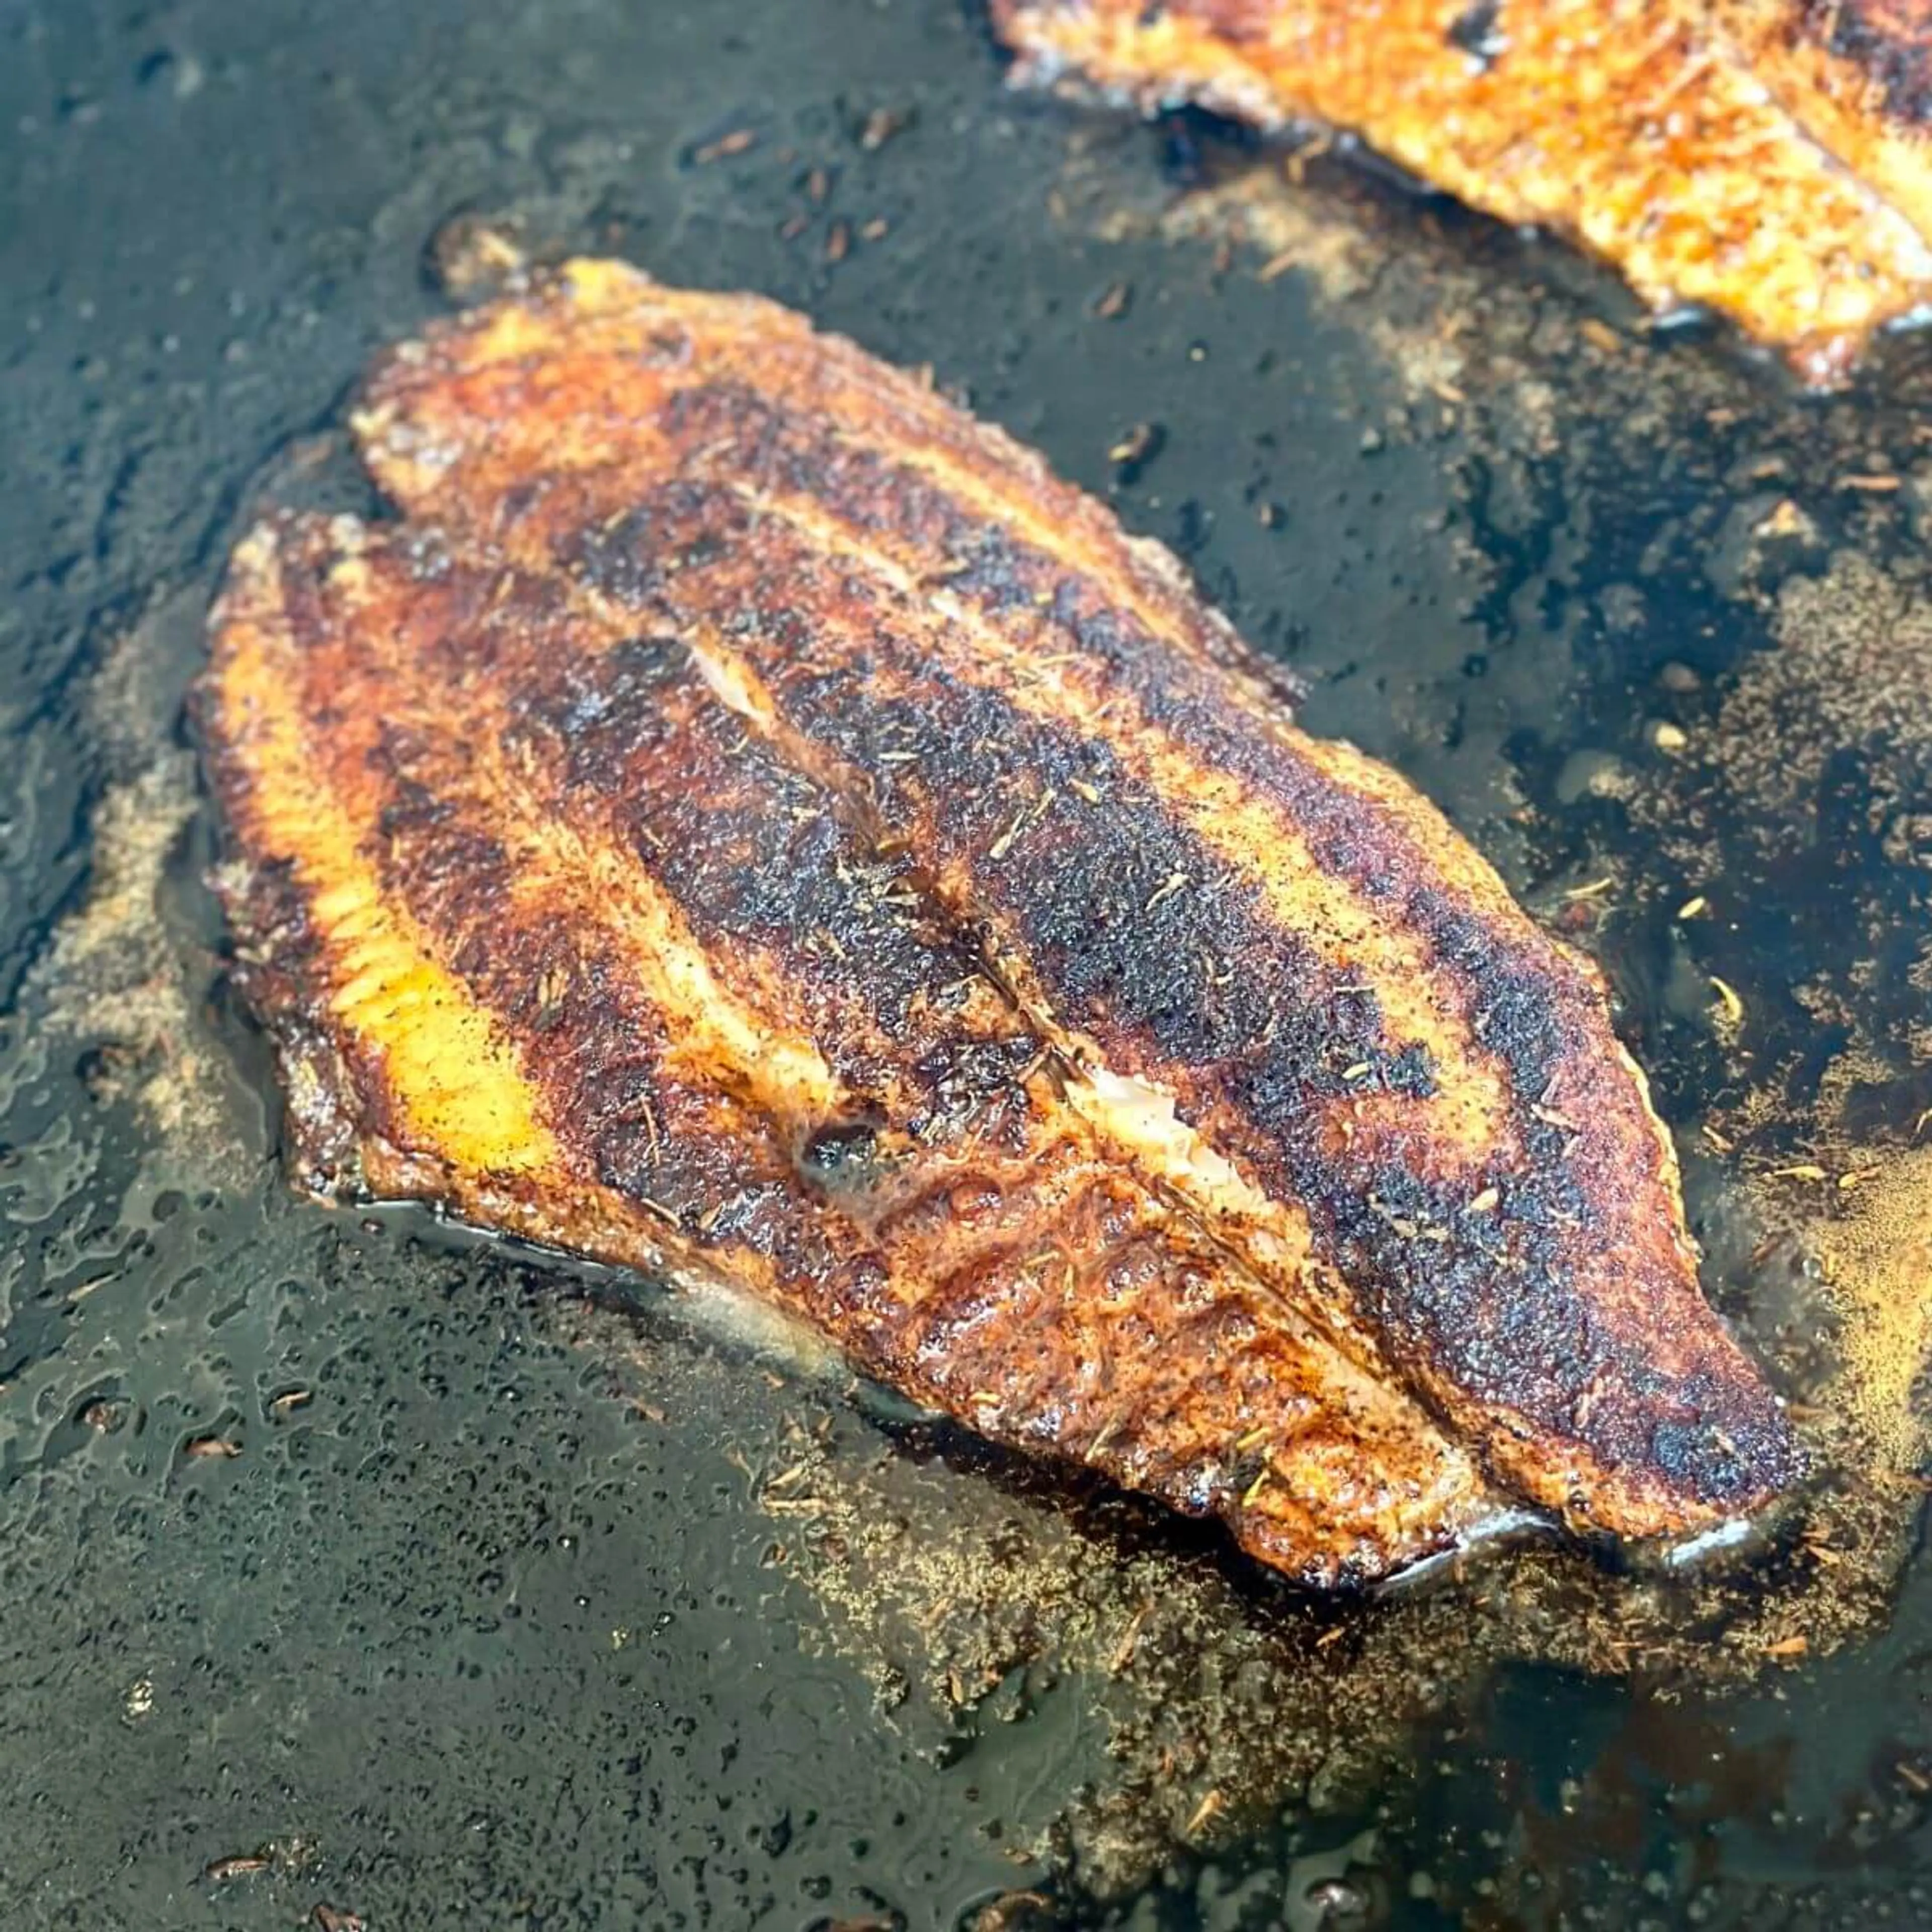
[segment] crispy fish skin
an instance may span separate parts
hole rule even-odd
[[[1021,79],[1050,82],[1066,75],[1150,108],[1193,100],[1270,130],[1314,123],[1352,133],[1423,180],[1503,220],[1558,231],[1609,260],[1657,310],[1698,302],[1728,315],[1816,382],[1835,380],[1873,330],[1921,312],[1932,296],[1932,38],[1924,9],[1895,0],[992,0],[995,30],[1019,54]]]
[[[751,740],[675,638],[598,621],[549,575],[528,577],[426,525],[374,532],[348,518],[263,526],[238,549],[214,623],[214,658],[200,701],[212,777],[238,858],[222,877],[244,987],[278,1043],[304,1180],[324,1196],[422,1196],[478,1222],[614,1262],[737,1284],[813,1325],[871,1374],[1009,1446],[1079,1462],[1192,1514],[1219,1515],[1251,1554],[1310,1586],[1366,1582],[1467,1539],[1497,1515],[1498,1502],[1471,1460],[1410,1397],[1364,1374],[1106,1150],[1064,1098],[1040,1040],[909,887],[907,866],[856,841],[820,789]]]
[[[664,290],[618,265],[581,262],[532,294],[436,329],[378,368],[356,421],[372,471],[406,509],[562,582],[604,622],[680,638],[752,734],[837,795],[851,823],[910,860],[912,888],[971,943],[1069,1070],[1068,1098],[1123,1161],[1185,1199],[1211,1235],[1362,1368],[1419,1394],[1508,1488],[1571,1520],[1628,1537],[1678,1534],[1758,1508],[1799,1466],[1783,1410],[1699,1292],[1670,1144],[1610,1023],[1600,975],[1522,914],[1493,872],[1410,788],[1350,748],[1306,737],[1230,630],[1190,596],[1178,566],[997,431],[770,303]]]

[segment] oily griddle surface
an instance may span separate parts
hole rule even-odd
[[[1054,1888],[1011,1854],[1089,1780],[1110,1797],[1111,1856],[1083,1829],[1074,1883],[1130,1886],[1149,1918],[1215,1924],[1345,1879],[1405,1929],[1474,1910],[1856,1927],[1917,1910],[1932,1596],[1921,1563],[1870,1601],[1879,1640],[1714,1688],[1708,1669],[1754,1652],[1701,1634],[1675,1654],[1672,1686],[1495,1666],[1532,1551],[1445,1590],[1327,1618],[1205,1552],[1172,1514],[964,1471],[822,1389],[650,1320],[631,1363],[609,1333],[573,1340],[572,1278],[490,1245],[452,1254],[420,1208],[365,1221],[292,1196],[274,1138],[273,1071],[223,988],[203,819],[176,722],[214,586],[268,472],[278,496],[377,516],[353,472],[309,466],[370,353],[446,308],[423,265],[442,224],[480,210],[545,248],[633,254],[670,281],[762,290],[946,382],[1180,553],[1249,636],[1306,676],[1311,729],[1350,736],[1416,779],[1539,911],[1582,932],[1679,1140],[1707,1283],[1791,1392],[1815,1402],[1826,1317],[1757,1220],[1764,1194],[1844,1216],[1869,1192],[1754,1174],[1814,1160],[1822,989],[1868,1040],[1923,1011],[1906,976],[1923,896],[1880,848],[1882,771],[1827,695],[1718,723],[1732,686],[1790,667],[1856,710],[1898,620],[1887,603],[1852,622],[1846,586],[1882,579],[1912,609],[1916,500],[1838,482],[1912,470],[1916,410],[1870,392],[1797,406],[1703,343],[1578,333],[1616,291],[1552,287],[1568,255],[1379,194],[1358,167],[1316,160],[1288,205],[1320,218],[1285,272],[1270,229],[1228,256],[1150,228],[1209,212],[1188,170],[1242,164],[1240,144],[1191,118],[1160,128],[1003,89],[988,34],[952,4],[531,8],[496,0],[395,9],[175,0],[162,10],[30,5],[0,25],[5,492],[0,852],[0,1176],[9,1231],[0,1500],[18,1592],[0,1698],[17,1752],[0,1847],[24,1926],[192,1917],[284,1932],[318,1905],[413,1927],[682,1914],[694,1925],[903,1914],[940,1932],[1005,1888]],[[124,909],[132,993],[77,1010],[67,946]],[[1743,542],[1789,496],[1816,521],[1814,548]],[[1830,567],[1774,638],[1756,598]],[[1712,781],[1719,752],[1780,775],[1775,798]],[[1739,989],[1742,1035],[1713,1029],[1704,973]],[[1769,1076],[1790,1084],[1753,1132],[1736,1115]],[[795,1475],[796,1427],[830,1430],[823,1466]],[[1136,423],[1166,430],[1137,462],[1108,457]],[[1688,755],[1649,749],[1654,718],[1689,734]],[[1062,1555],[1068,1594],[1042,1589],[1041,1546]],[[1932,1100],[1882,1096],[1902,1134]],[[694,159],[748,124],[748,152]]]
[[[599,1259],[722,1276],[807,1320],[878,1378],[1011,1446],[1045,1450],[1228,1523],[1250,1551],[1310,1582],[1376,1577],[1460,1538],[1491,1508],[1474,1471],[1581,1524],[1638,1536],[1695,1529],[1760,1506],[1796,1468],[1780,1408],[1698,1293],[1670,1148],[1583,962],[1534,928],[1475,854],[1391,772],[1295,730],[1260,662],[1190,596],[1172,561],[927,389],[761,301],[665,291],[620,265],[585,262],[386,358],[354,417],[366,461],[412,520],[379,537],[351,518],[265,526],[237,551],[202,715],[239,861],[230,883],[248,984],[278,1034],[308,1178],[324,1192],[413,1196]]]

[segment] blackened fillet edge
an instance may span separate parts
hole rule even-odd
[[[1781,1408],[1698,1294],[1669,1142],[1610,1027],[1598,976],[1523,916],[1490,870],[1392,773],[1293,728],[1264,668],[1186,591],[1177,566],[1007,440],[847,345],[756,298],[674,293],[616,264],[576,263],[532,293],[440,328],[380,368],[357,421],[372,470],[413,516],[436,518],[458,547],[560,578],[602,619],[679,636],[769,748],[839,792],[851,820],[909,857],[931,914],[972,941],[1074,1073],[1067,1091],[1126,1163],[1156,1177],[1283,1300],[1370,1370],[1416,1390],[1522,1496],[1621,1535],[1681,1534],[1756,1509],[1796,1475],[1798,1462]]]

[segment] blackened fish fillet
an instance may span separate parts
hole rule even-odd
[[[1375,1577],[1460,1539],[1518,1498],[1628,1536],[1687,1532],[1759,1507],[1796,1469],[1780,1408],[1699,1294],[1670,1150],[1588,968],[1527,921],[1485,865],[1393,774],[1294,729],[1268,677],[1172,565],[996,431],[769,303],[664,290],[617,265],[585,262],[387,358],[355,418],[368,462],[407,514],[394,530],[297,520],[261,529],[236,554],[202,701],[214,776],[238,855],[226,886],[248,986],[279,1042],[310,1185],[437,1198],[473,1219],[607,1258],[725,1276],[812,1322],[870,1372],[1004,1442],[1078,1460],[1231,1527],[1254,1554],[1311,1582]]]
[[[1606,259],[1659,310],[1695,302],[1724,312],[1820,381],[1835,378],[1874,328],[1922,316],[1932,298],[1932,10],[1918,0],[992,0],[996,29],[1020,54],[1022,78],[1070,76],[1153,107],[1195,100],[1268,129],[1324,124],[1353,134],[1425,181],[1505,221],[1555,229]]]

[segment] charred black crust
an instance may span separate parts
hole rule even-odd
[[[830,1063],[855,1092],[892,1110],[896,1130],[920,1140],[940,1139],[1009,1096],[1017,1070],[1038,1060],[1039,1042],[1010,1021],[983,1037],[958,1018],[964,988],[980,976],[977,960],[934,921],[916,895],[904,856],[868,856],[819,788],[780,761],[710,697],[681,641],[649,634],[592,652],[568,647],[537,652],[520,670],[518,715],[508,724],[506,742],[534,749],[536,764],[561,771],[566,802],[605,818],[640,872],[664,887],[701,940],[757,946],[812,1003],[843,1010],[850,1023],[824,1030]],[[500,620],[531,637],[512,609]]]
[[[1502,21],[1502,0],[1472,0],[1452,20],[1444,32],[1445,41],[1486,70],[1502,56],[1508,44],[1507,31]]]
[[[654,1009],[638,998],[628,968],[568,899],[531,911],[518,908],[514,862],[497,839],[466,821],[461,742],[391,728],[384,730],[380,759],[385,787],[380,867],[384,888],[439,938],[451,966],[474,998],[520,1043],[550,1125],[574,1173],[662,1221],[683,1248],[728,1262],[734,1250],[770,1258],[808,1305],[814,1295],[841,1303],[850,1316],[849,1342],[862,1360],[872,1352],[866,1311],[877,1302],[875,1274],[862,1232],[808,1201],[793,1156],[754,1109],[723,1106],[710,1091],[685,1088],[670,1070],[664,1027]]]
[[[1604,1321],[1588,1276],[1626,1240],[1630,1132],[1599,1157],[1551,1100],[1606,1049],[1601,1000],[1580,964],[1540,936],[1506,934],[1442,890],[1376,808],[1228,708],[1226,690],[1058,560],[959,504],[932,481],[734,383],[679,391],[663,411],[665,430],[721,468],[804,496],[862,532],[942,560],[934,583],[994,623],[1047,616],[1072,646],[1104,666],[1150,722],[1285,806],[1323,866],[1370,895],[1420,940],[1505,1081],[1527,1172],[1494,1179],[1505,1196],[1499,1216],[1471,1216],[1468,1200],[1491,1178],[1334,1158],[1316,1130],[1322,1104],[1365,1060],[1379,1085],[1420,1098],[1434,1083],[1423,1044],[1394,1040],[1257,906],[1251,889],[1226,878],[1162,798],[1128,780],[1103,741],[1030,718],[997,688],[906,671],[904,638],[915,622],[888,586],[754,520],[740,496],[691,476],[639,492],[622,518],[565,551],[598,594],[686,621],[700,617],[749,653],[805,730],[870,781],[883,819],[896,824],[899,800],[934,816],[956,849],[985,854],[1042,794],[1083,782],[1106,795],[1105,816],[1056,808],[977,875],[1071,1022],[1138,1040],[1148,1063],[1208,1071],[1250,1130],[1245,1149],[1270,1186],[1310,1205],[1319,1241],[1397,1358],[1426,1360],[1442,1381],[1537,1430],[1580,1437],[1606,1468],[1654,1474],[1712,1508],[1746,1508],[1796,1472],[1784,1418],[1748,1370],[1659,1373],[1642,1323]],[[890,698],[865,690],[852,663],[891,665],[908,688]],[[1627,1083],[1612,1102],[1628,1115],[1643,1160],[1642,1105]],[[820,606],[853,632],[827,651]],[[1579,1409],[1580,1389],[1618,1390]]]
[[[1026,1111],[1024,1081],[1042,1059],[1037,1040],[1015,1023],[984,1035],[964,1027],[944,994],[976,970],[951,941],[918,936],[886,898],[902,883],[902,864],[867,864],[806,780],[774,762],[706,692],[682,644],[646,635],[591,649],[540,581],[454,568],[437,574],[430,620],[392,625],[422,688],[370,726],[374,748],[335,776],[338,790],[374,783],[372,856],[386,898],[408,909],[471,995],[518,1043],[572,1174],[657,1218],[684,1250],[728,1264],[734,1250],[769,1258],[800,1310],[832,1327],[856,1359],[878,1373],[902,1369],[909,1312],[869,1244],[868,1219],[916,1210],[935,1184],[942,1206],[954,1169],[945,1162],[926,1170],[886,1151],[968,1134],[982,1157],[997,1154]],[[634,861],[676,898],[700,938],[768,942],[824,998],[896,993],[876,1042],[845,1062],[862,1096],[859,1116],[783,1124],[674,1075],[663,1024],[581,902],[518,903],[520,860],[494,828],[518,808],[474,768],[474,721],[430,716],[436,695],[480,660],[518,696],[517,712],[502,741],[553,766],[568,817],[592,806],[634,836]],[[302,704],[310,718],[374,690],[397,693],[394,667],[353,662],[354,626],[331,614],[322,573],[285,580],[285,602],[297,631],[339,640],[314,665]],[[305,898],[280,866],[278,923],[262,932],[278,977],[253,989],[272,1016],[293,1026],[292,988],[327,986]],[[375,1137],[410,1150],[379,1063],[346,1075],[345,1139]],[[919,1321],[943,1316],[949,1290],[942,1280],[916,1306]],[[376,546],[363,560],[381,583],[398,565],[394,550]],[[867,1114],[862,1094],[869,1075],[891,1103]],[[808,942],[830,932],[837,940],[829,963]],[[298,1036],[323,1039],[332,1030],[320,1013]]]
[[[320,946],[309,916],[308,901],[286,862],[252,862],[232,856],[212,880],[235,944],[230,970],[237,992],[270,1033],[284,1094],[292,1097],[282,1120],[290,1173],[300,1190],[325,1198],[355,1198],[361,1189],[359,1143],[368,1127],[361,1100],[361,1083],[341,1058],[338,1046],[312,994]]]
[[[1853,67],[1877,90],[1889,117],[1916,129],[1932,126],[1932,13],[1912,0],[1796,0],[1797,34]]]

